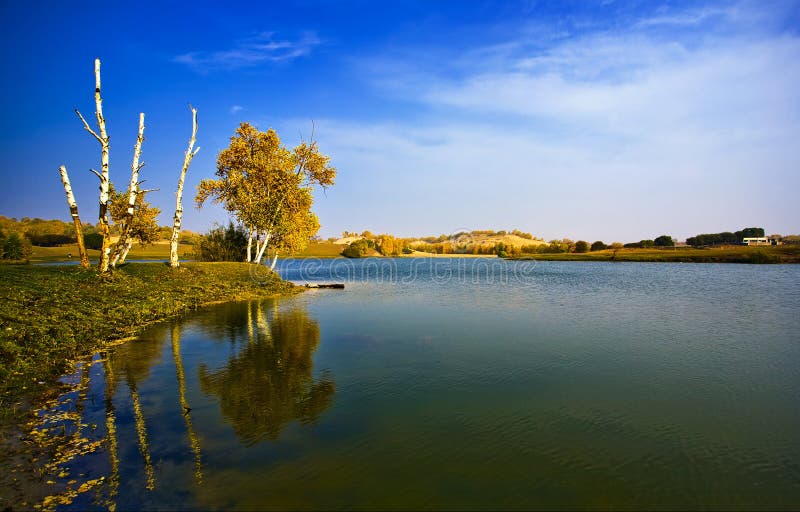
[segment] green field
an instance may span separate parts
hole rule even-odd
[[[292,257],[305,258],[310,258],[314,257],[319,258],[332,258],[341,257],[342,250],[348,246],[344,245],[327,242],[322,242],[316,243],[312,242],[305,251]]]
[[[800,246],[793,245],[789,246],[727,246],[708,248],[678,247],[641,249],[635,248],[612,249],[583,253],[525,254],[511,259],[530,259],[550,261],[602,261],[633,262],[683,262],[706,263],[800,263]]]
[[[34,246],[30,261],[36,263],[78,260],[78,250],[77,245],[66,245],[54,247],[44,247]],[[164,242],[160,242],[155,244],[147,246],[134,245],[128,256],[128,260],[146,260],[150,259],[157,260],[167,260],[169,257],[169,244]],[[179,244],[178,249],[180,259],[190,259],[194,248],[190,245],[184,244]],[[100,250],[94,250],[88,249],[88,253],[90,260],[94,261],[99,259]],[[67,256],[71,254],[71,258]]]
[[[58,262],[63,261],[78,260],[78,250],[77,245],[65,245],[56,247],[44,247],[34,246],[30,260],[33,263]],[[147,246],[134,245],[128,256],[128,260],[167,260],[169,256],[169,244],[161,242],[156,244]],[[291,257],[307,258],[311,257],[324,258],[340,257],[345,246],[326,242],[311,243],[305,251]],[[178,247],[180,259],[193,259],[193,246],[181,243]],[[89,257],[93,262],[99,259],[99,250],[88,250]]]

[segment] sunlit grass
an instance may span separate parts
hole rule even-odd
[[[55,247],[44,247],[34,246],[30,261],[34,263],[79,260],[78,249],[77,245],[66,245]],[[169,242],[163,241],[152,245],[144,246],[135,244],[126,259],[133,260],[145,259],[166,260],[169,258]],[[178,249],[180,259],[192,259],[193,246],[186,244],[179,244]],[[94,261],[99,259],[100,251],[90,249],[87,251],[90,260]]]

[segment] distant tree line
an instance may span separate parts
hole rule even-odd
[[[752,228],[745,228],[739,231],[731,232],[725,232],[709,234],[699,234],[693,237],[687,238],[686,243],[691,246],[708,246],[726,244],[737,244],[742,243],[744,238],[759,237],[765,237],[765,232],[764,228],[750,227]]]
[[[368,255],[370,250],[374,250],[384,256],[389,257],[411,252],[409,245],[409,240],[398,238],[387,234],[373,235],[370,231],[366,231],[360,235],[365,237],[351,243],[342,251],[342,255],[349,258],[359,258]]]
[[[34,246],[45,247],[52,247],[75,244],[77,242],[73,224],[59,220],[24,217],[20,219],[10,217],[0,216],[0,231],[9,234],[14,232]],[[166,240],[170,238],[172,231],[172,226],[158,226],[155,221],[155,216],[158,212],[156,208],[143,206],[137,223],[134,227],[137,240],[141,243],[152,243],[159,240]],[[82,231],[87,249],[99,249],[102,245],[102,236],[99,232],[98,226],[88,223],[82,223]],[[122,218],[125,202],[123,198],[112,204],[112,214],[118,218]],[[183,230],[181,243],[185,243],[198,235],[190,231]],[[112,235],[116,236],[120,234],[119,224],[112,224],[109,229]],[[99,246],[96,240],[100,240]]]

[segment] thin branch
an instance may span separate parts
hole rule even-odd
[[[101,182],[105,180],[105,178],[102,174],[95,170],[90,168],[89,171],[95,174],[101,181]]]
[[[82,115],[77,108],[73,109],[82,122],[84,126],[84,128],[102,144],[105,144],[102,138],[93,130],[91,128],[85,119]]]

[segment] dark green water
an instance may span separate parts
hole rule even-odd
[[[82,437],[104,441],[96,451],[69,462],[73,479],[107,477],[95,489],[79,495],[70,508],[167,509],[552,509],[797,508],[800,504],[800,266],[777,266],[554,262],[506,262],[495,260],[339,260],[319,262],[284,262],[281,273],[292,280],[347,281],[346,290],[312,290],[295,298],[211,307],[176,322],[150,328],[139,339],[98,356],[73,378],[80,389],[67,395],[59,409],[79,412]]]

